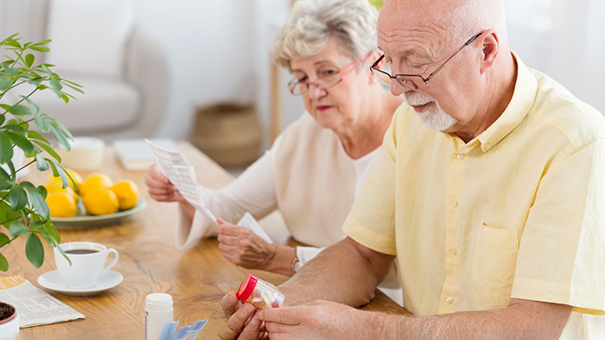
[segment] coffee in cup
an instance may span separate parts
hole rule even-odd
[[[63,255],[57,248],[54,249],[55,259],[59,273],[64,282],[68,287],[76,289],[81,289],[94,287],[99,278],[109,271],[117,262],[119,258],[118,252],[112,248],[109,249],[102,244],[91,242],[72,242],[59,245],[71,262],[71,265]],[[114,253],[114,258],[110,264],[105,267],[105,263],[107,258],[110,253]]]

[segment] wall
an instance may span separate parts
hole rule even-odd
[[[157,0],[138,0],[137,24],[156,36],[167,52],[171,77],[171,98],[169,104],[169,110],[156,134],[158,136],[182,139],[188,135],[192,120],[195,106],[223,100],[239,100],[248,101],[253,99],[252,93],[246,95],[250,81],[254,76],[255,43],[252,38],[255,31],[254,20],[255,1],[229,0],[212,1],[186,0],[161,1]]]

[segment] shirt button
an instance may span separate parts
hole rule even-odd
[[[447,303],[449,304],[453,304],[454,300],[453,297],[448,297],[446,300]]]
[[[465,154],[459,154],[461,153],[457,154],[456,158],[459,160],[463,160],[465,156],[463,155]]]
[[[452,255],[455,255],[453,256],[457,255],[457,250],[454,248],[453,247],[450,251]]]
[[[452,203],[451,203],[454,208],[456,208],[458,206],[458,202],[456,201],[452,201]]]

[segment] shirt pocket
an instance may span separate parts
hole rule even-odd
[[[478,239],[475,248],[473,259],[471,278],[472,291],[476,300],[489,307],[504,307],[508,306],[513,282],[517,256],[519,248],[519,233],[517,229],[500,229],[491,227],[484,223],[479,230]]]

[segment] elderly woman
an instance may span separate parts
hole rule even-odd
[[[176,238],[178,248],[186,249],[196,245],[201,238],[217,233],[220,248],[225,258],[237,265],[291,275],[302,265],[314,257],[326,247],[342,240],[344,236],[341,227],[374,160],[395,110],[402,100],[392,96],[379,83],[370,70],[371,63],[380,57],[376,44],[376,10],[365,0],[298,0],[287,22],[273,43],[273,54],[276,62],[290,70],[294,78],[288,85],[292,94],[302,96],[306,112],[279,136],[272,147],[229,186],[214,193],[205,201],[210,210],[225,221],[237,222],[247,210],[258,220],[276,209],[280,211],[293,238],[309,247],[293,247],[268,243],[245,228],[223,223],[217,225],[187,202],[155,165],[151,167],[146,179],[150,196],[157,201],[178,201],[180,209]],[[401,296],[389,294],[396,300],[401,301]]]

